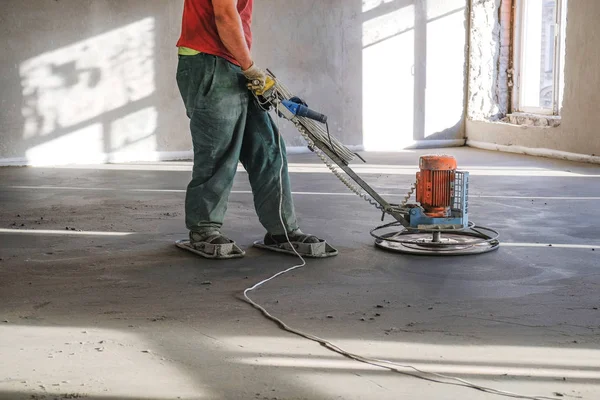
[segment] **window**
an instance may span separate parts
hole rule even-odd
[[[512,107],[513,111],[534,113],[559,115],[562,102],[566,15],[566,6],[567,0],[517,0],[514,46],[515,85]]]

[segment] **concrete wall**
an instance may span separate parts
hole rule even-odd
[[[496,120],[506,114],[509,105],[507,78],[507,71],[509,67],[510,29],[509,24],[503,25],[498,22],[502,19],[506,20],[506,13],[510,14],[512,0],[485,0],[483,1],[472,1],[470,16],[470,22],[471,30],[469,40],[469,57],[468,106],[467,113],[469,119],[481,120],[485,119]]]
[[[259,64],[269,67],[313,107],[324,111],[330,117],[332,133],[341,138],[345,144],[362,146],[367,150],[395,151],[417,146],[464,145],[464,116],[466,92],[466,69],[468,0],[331,0],[325,1],[261,0],[255,2],[255,53]],[[303,145],[302,141],[293,130],[285,130],[289,145]]]
[[[188,150],[191,143],[186,134],[186,123],[175,81],[176,56],[175,41],[178,37],[182,5],[181,1],[139,0],[99,0],[91,1],[69,0],[2,0],[0,4],[0,88],[0,159],[41,164],[79,162],[91,163],[134,158],[153,159],[161,151],[172,152]]]
[[[254,0],[254,8],[253,33],[254,37],[253,54],[257,64],[263,68],[268,68],[290,89],[305,100],[310,107],[325,113],[329,117],[331,133],[341,139],[344,144],[358,146],[362,145],[362,69],[361,0],[330,0],[326,1],[296,0]],[[288,146],[304,146],[304,142],[294,127],[282,120],[281,125]]]
[[[600,3],[596,0],[570,0],[568,6],[566,37],[565,90],[561,114],[562,118],[560,127],[538,127],[520,126],[474,119],[467,120],[467,137],[474,145],[478,142],[495,144],[503,146],[515,146],[531,148],[540,148],[596,156],[600,155],[600,113],[598,104],[600,104],[600,30],[597,25],[600,20]],[[478,103],[470,103],[468,107],[477,107]]]
[[[0,164],[15,163],[47,164],[166,159],[187,157],[191,148],[187,123],[174,79],[177,59],[174,46],[180,31],[182,0],[2,0],[0,4],[0,143]],[[398,150],[428,141],[435,144],[461,144],[464,134],[466,28],[467,0],[261,0],[255,2],[255,58],[260,66],[271,68],[289,87],[307,100],[311,106],[329,114],[332,132],[348,145],[364,146],[372,150]],[[289,147],[303,144],[296,131],[288,125],[282,126]]]

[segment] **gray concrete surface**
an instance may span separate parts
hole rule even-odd
[[[474,11],[487,12],[487,18],[480,18],[480,24],[472,27],[479,46],[473,56],[483,52],[482,57],[471,58],[471,69],[477,72],[470,75],[471,90],[469,107],[469,119],[466,125],[467,138],[472,141],[486,142],[509,146],[522,146],[532,148],[543,148],[590,155],[600,155],[600,138],[597,134],[600,123],[600,114],[597,109],[600,98],[597,88],[600,84],[600,75],[597,70],[600,60],[600,33],[597,27],[597,22],[600,17],[600,3],[594,0],[568,1],[566,37],[565,86],[561,115],[562,122],[560,127],[545,127],[523,126],[486,122],[485,118],[491,117],[502,108],[502,97],[498,92],[497,81],[498,69],[498,44],[500,40],[500,31],[497,25],[501,1],[479,2]],[[484,40],[476,36],[482,29]],[[497,6],[490,8],[484,7],[493,3]],[[490,48],[490,40],[496,47]],[[480,66],[479,61],[485,61]]]
[[[239,298],[244,288],[296,262],[293,258],[249,249],[246,259],[212,263],[173,247],[174,241],[185,236],[182,209],[184,189],[190,175],[188,162],[154,164],[124,164],[95,167],[0,169],[0,399],[178,399],[494,399],[499,397],[456,386],[442,385],[373,368],[333,354],[316,344],[282,332]],[[471,171],[471,215],[473,220],[501,231],[503,247],[496,253],[464,258],[416,258],[375,250],[368,232],[379,223],[380,214],[348,191],[309,154],[290,158],[297,211],[304,230],[324,236],[342,251],[334,259],[309,261],[308,266],[269,284],[254,297],[291,325],[330,339],[357,353],[386,358],[507,390],[559,398],[600,398],[600,261],[599,220],[600,167],[462,148],[447,151],[457,156],[461,167]],[[419,150],[395,154],[364,154],[370,164],[356,168],[380,191],[399,199],[413,180]],[[239,173],[231,199],[225,231],[246,248],[263,234],[254,212],[245,173]]]
[[[177,60],[175,44],[179,36],[183,1],[143,0],[93,0],[5,0],[0,3],[0,88],[0,164],[100,163],[138,160],[177,159],[190,154],[191,146],[186,119],[174,78]],[[373,149],[397,150],[423,140],[452,140],[464,138],[464,121],[466,29],[466,0],[403,0],[385,1],[336,0],[327,2],[264,0],[256,3],[254,19],[254,56],[261,67],[270,69],[313,107],[329,115],[331,130],[348,145],[365,145]],[[293,128],[283,127],[289,146],[303,145]]]

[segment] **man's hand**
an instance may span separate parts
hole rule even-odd
[[[259,68],[253,63],[248,69],[242,71],[244,75],[248,81],[248,87],[252,92],[258,91],[262,91],[266,84],[267,75],[263,70]]]

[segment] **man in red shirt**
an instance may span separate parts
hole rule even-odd
[[[182,33],[178,43],[179,55],[177,81],[189,119],[194,152],[194,163],[192,177],[187,189],[185,207],[191,247],[198,253],[209,258],[229,258],[243,255],[234,242],[220,233],[238,162],[242,163],[248,174],[254,197],[255,208],[261,223],[267,231],[263,244],[281,250],[287,241],[286,234],[293,244],[307,244],[323,242],[315,236],[303,234],[298,227],[292,199],[285,149],[281,149],[283,160],[278,145],[278,131],[269,114],[258,107],[247,87],[248,81],[259,81],[263,86],[267,75],[253,63],[251,52],[252,37],[251,28],[253,0],[185,0],[183,18]],[[280,185],[282,189],[282,219],[279,212]],[[282,182],[279,174],[283,163]]]

